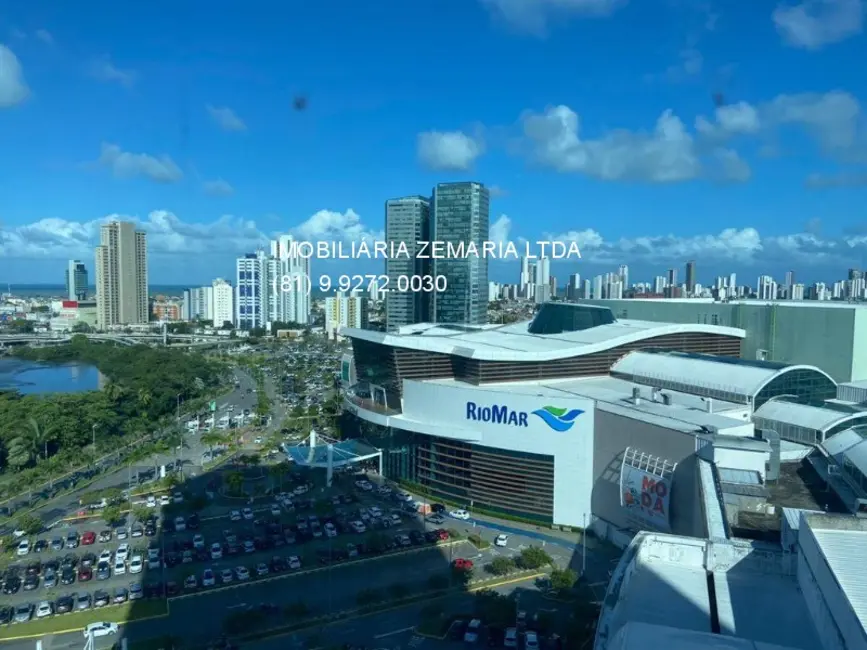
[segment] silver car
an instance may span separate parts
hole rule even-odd
[[[92,599],[90,593],[85,593],[80,595],[76,598],[75,605],[75,610],[80,611],[90,609],[92,605]]]
[[[34,612],[34,605],[31,603],[24,603],[19,605],[15,609],[13,619],[13,623],[24,623],[30,621]]]

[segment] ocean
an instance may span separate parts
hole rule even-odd
[[[0,293],[10,293],[14,296],[21,297],[34,297],[66,299],[66,289],[64,284],[20,284],[0,283]],[[154,296],[159,295],[182,297],[184,290],[197,285],[150,285],[149,290],[149,295]],[[96,289],[92,285],[88,290],[88,295],[95,295]]]

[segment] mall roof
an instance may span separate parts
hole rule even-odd
[[[650,338],[675,334],[702,333],[744,338],[746,334],[743,329],[703,324],[671,324],[632,320],[615,320],[614,322],[584,329],[553,334],[533,334],[529,332],[530,321],[500,326],[482,327],[423,324],[413,326],[411,333],[388,333],[352,328],[341,328],[340,335],[395,347],[433,352],[489,361],[549,361],[594,353]]]
[[[867,438],[867,427],[857,426],[842,431],[826,439],[820,446],[826,455],[832,457],[838,465],[842,465],[845,459],[859,470],[863,475],[867,477]]]
[[[733,402],[737,396],[754,398],[762,388],[776,378],[794,370],[805,369],[819,373],[834,382],[825,372],[814,366],[802,365],[790,365],[690,353],[666,351],[635,351],[626,355],[614,364],[611,369],[612,374],[643,383],[687,391],[702,389],[731,395]]]
[[[629,622],[620,628],[608,645],[608,650],[647,650],[651,648],[665,648],[665,650],[795,650],[790,646],[784,646],[705,632],[700,632],[640,622]]]
[[[859,418],[867,418],[867,412],[862,411],[848,413],[837,410],[789,402],[781,399],[767,401],[754,412],[755,417],[818,431],[824,434],[834,427]]]
[[[514,394],[528,394],[553,398],[580,397],[595,400],[597,408],[689,433],[698,433],[701,427],[714,427],[721,431],[750,424],[749,415],[743,405],[713,399],[713,412],[708,412],[707,400],[694,395],[667,390],[659,392],[655,399],[651,388],[612,377],[589,377],[577,379],[566,379],[536,380],[529,382],[511,382],[485,385],[485,390]],[[430,383],[467,385],[454,379],[444,378],[424,381]],[[637,405],[633,398],[636,388],[640,397]],[[669,404],[662,403],[662,395],[669,396]]]
[[[332,444],[332,466],[337,467],[350,464],[378,456],[380,454],[379,450],[361,440],[346,440]],[[324,442],[313,447],[306,445],[284,446],[284,451],[292,461],[301,466],[310,467],[328,467],[328,443]]]

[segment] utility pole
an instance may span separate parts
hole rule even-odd
[[[92,443],[94,450],[96,449],[95,432],[96,434],[97,424],[93,424],[92,427]]]

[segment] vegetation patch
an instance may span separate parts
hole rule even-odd
[[[57,615],[45,619],[35,620],[25,624],[7,627],[0,629],[0,640],[8,639],[22,636],[34,637],[57,633],[62,631],[79,629],[83,630],[86,625],[107,620],[121,624],[161,616],[166,616],[168,612],[165,600],[138,600],[116,606],[112,606],[89,610],[85,612]]]

